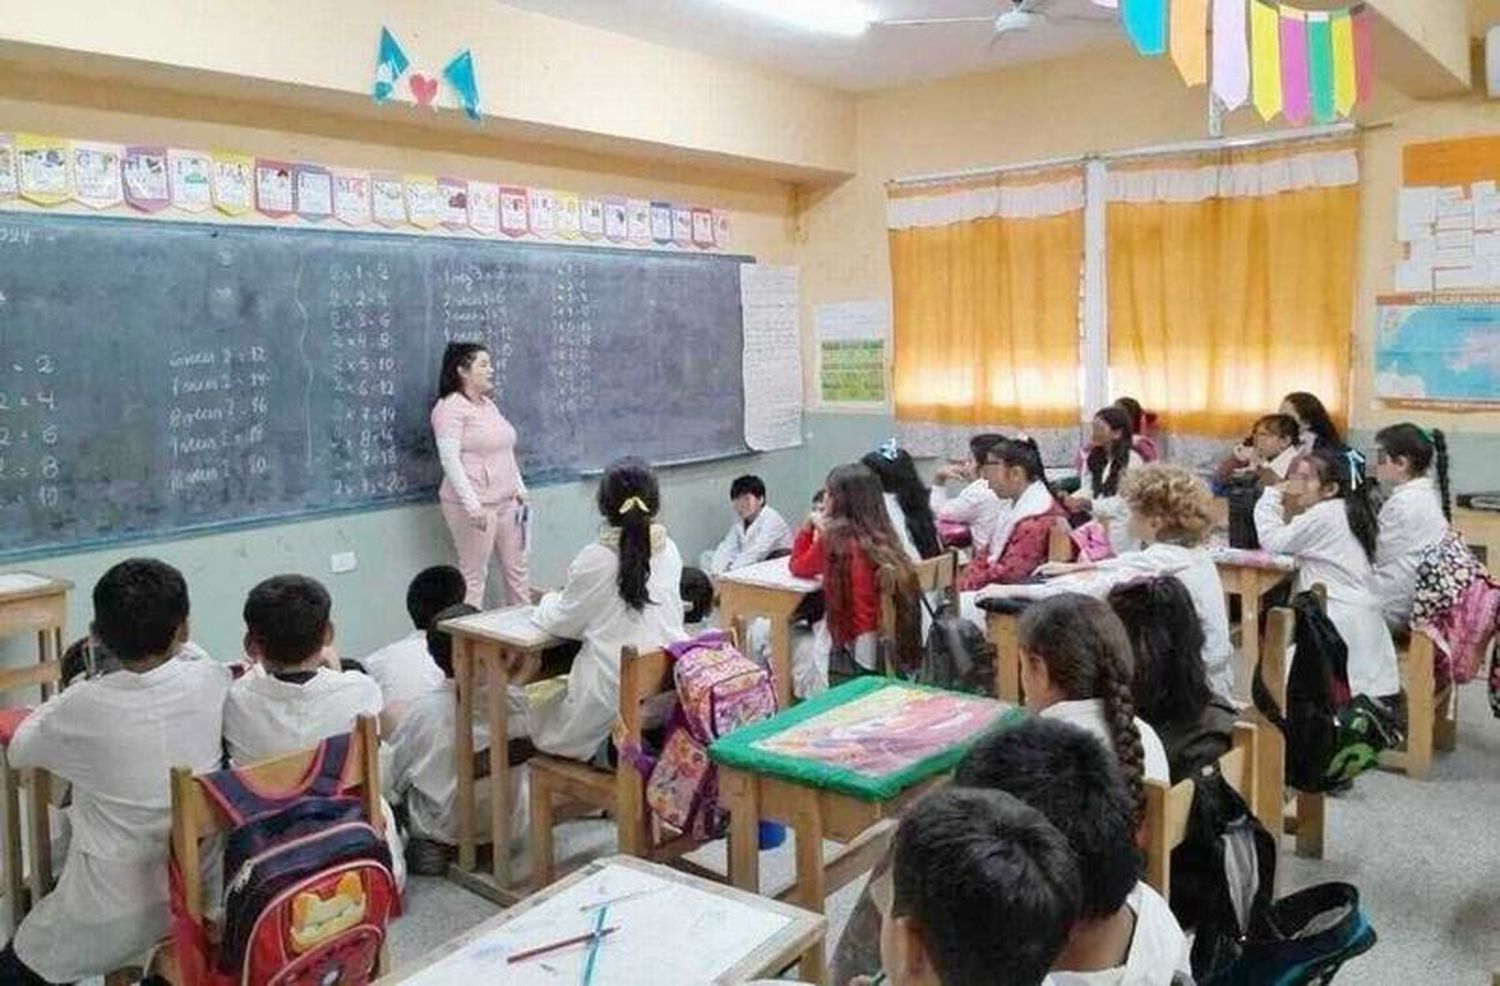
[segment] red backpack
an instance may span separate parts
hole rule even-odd
[[[191,986],[362,986],[372,980],[390,921],[401,907],[386,838],[373,827],[360,799],[342,794],[352,737],[346,734],[329,738],[319,746],[302,781],[289,791],[270,792],[254,788],[233,768],[197,778],[205,792],[231,821],[224,847],[224,916],[218,944],[211,944],[205,925],[186,914],[183,877],[174,858],[171,873],[173,934],[184,982]]]

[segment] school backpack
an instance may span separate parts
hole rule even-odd
[[[923,593],[922,604],[931,618],[931,625],[926,640],[921,664],[912,678],[918,683],[949,690],[989,695],[994,693],[997,649],[974,623],[961,616],[950,598],[934,609]]]
[[[1231,547],[1257,551],[1260,547],[1253,515],[1255,507],[1263,491],[1263,486],[1256,476],[1237,476],[1224,484],[1224,494],[1228,508],[1229,542]]]
[[[1255,706],[1286,738],[1286,785],[1305,792],[1323,792],[1337,788],[1376,764],[1380,752],[1400,742],[1393,722],[1366,696],[1351,697],[1347,674],[1347,647],[1314,591],[1298,593],[1291,603],[1295,614],[1295,645],[1287,685],[1286,710],[1278,708],[1257,671],[1252,689]]]
[[[272,792],[252,788],[234,768],[199,777],[207,794],[232,822],[224,841],[224,910],[218,945],[210,945],[205,927],[190,920],[183,904],[183,875],[172,865],[172,899],[174,935],[188,985],[197,986],[361,986],[372,979],[390,920],[399,915],[400,903],[387,840],[373,828],[358,798],[340,795],[351,743],[347,733],[322,742],[304,779],[291,790]]]
[[[1373,948],[1377,935],[1361,908],[1358,889],[1347,883],[1330,882],[1318,884],[1279,899],[1269,906],[1259,928],[1254,930],[1232,965],[1210,977],[1198,979],[1201,986],[1301,986],[1330,983],[1345,962]]]
[[[677,700],[659,753],[654,757],[639,748],[620,752],[646,776],[646,802],[657,820],[679,832],[704,841],[722,837],[728,828],[728,814],[719,803],[717,771],[708,756],[708,747],[719,738],[743,726],[769,718],[776,713],[776,697],[768,671],[739,652],[725,631],[713,630],[666,648],[674,659],[674,680]]]

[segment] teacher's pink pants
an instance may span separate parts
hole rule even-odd
[[[526,604],[530,602],[525,538],[519,500],[511,499],[498,505],[485,507],[486,523],[483,529],[472,522],[462,504],[440,500],[442,513],[451,533],[458,557],[458,565],[467,585],[465,602],[480,609],[485,608],[485,591],[491,559],[497,555],[510,604]]]

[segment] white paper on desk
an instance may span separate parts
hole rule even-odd
[[[533,606],[515,606],[480,613],[446,622],[450,626],[484,632],[503,637],[519,645],[544,644],[553,638],[532,620]]]
[[[741,288],[744,336],[742,362],[745,399],[744,439],[750,448],[764,451],[802,445],[803,389],[799,316],[800,304],[798,267],[748,264],[741,266]]]
[[[643,891],[651,893],[610,905],[604,924],[619,929],[601,941],[595,964],[594,986],[658,986],[665,983],[710,983],[786,928],[792,918],[628,867],[609,865],[404,981],[404,986],[449,986],[453,984],[503,982],[508,986],[560,986],[579,982],[588,952],[584,946],[513,964],[506,962],[510,954],[590,932],[596,914],[580,910],[585,905]]]
[[[1403,293],[1431,293],[1433,289],[1433,270],[1431,264],[1418,261],[1405,261],[1396,266],[1394,290]]]
[[[1437,217],[1437,207],[1438,189],[1430,187],[1401,188],[1398,198],[1398,227],[1403,229],[1434,224]]]
[[[42,587],[51,583],[49,579],[29,573],[19,572],[15,573],[0,574],[0,595],[25,591]]]
[[[789,558],[783,557],[746,566],[718,576],[721,582],[732,582],[781,589],[805,593],[815,590],[821,586],[817,580],[804,579],[790,573]]]

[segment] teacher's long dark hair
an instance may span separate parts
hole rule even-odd
[[[648,589],[652,552],[651,539],[652,523],[660,508],[660,497],[657,479],[647,463],[637,458],[625,458],[612,463],[606,470],[598,488],[597,505],[606,522],[619,531],[617,588],[622,599],[632,610],[641,611],[651,601]]]
[[[488,352],[487,347],[481,343],[469,342],[449,342],[445,349],[439,378],[438,397],[442,399],[462,389],[462,380],[458,370],[469,368],[480,353]]]

